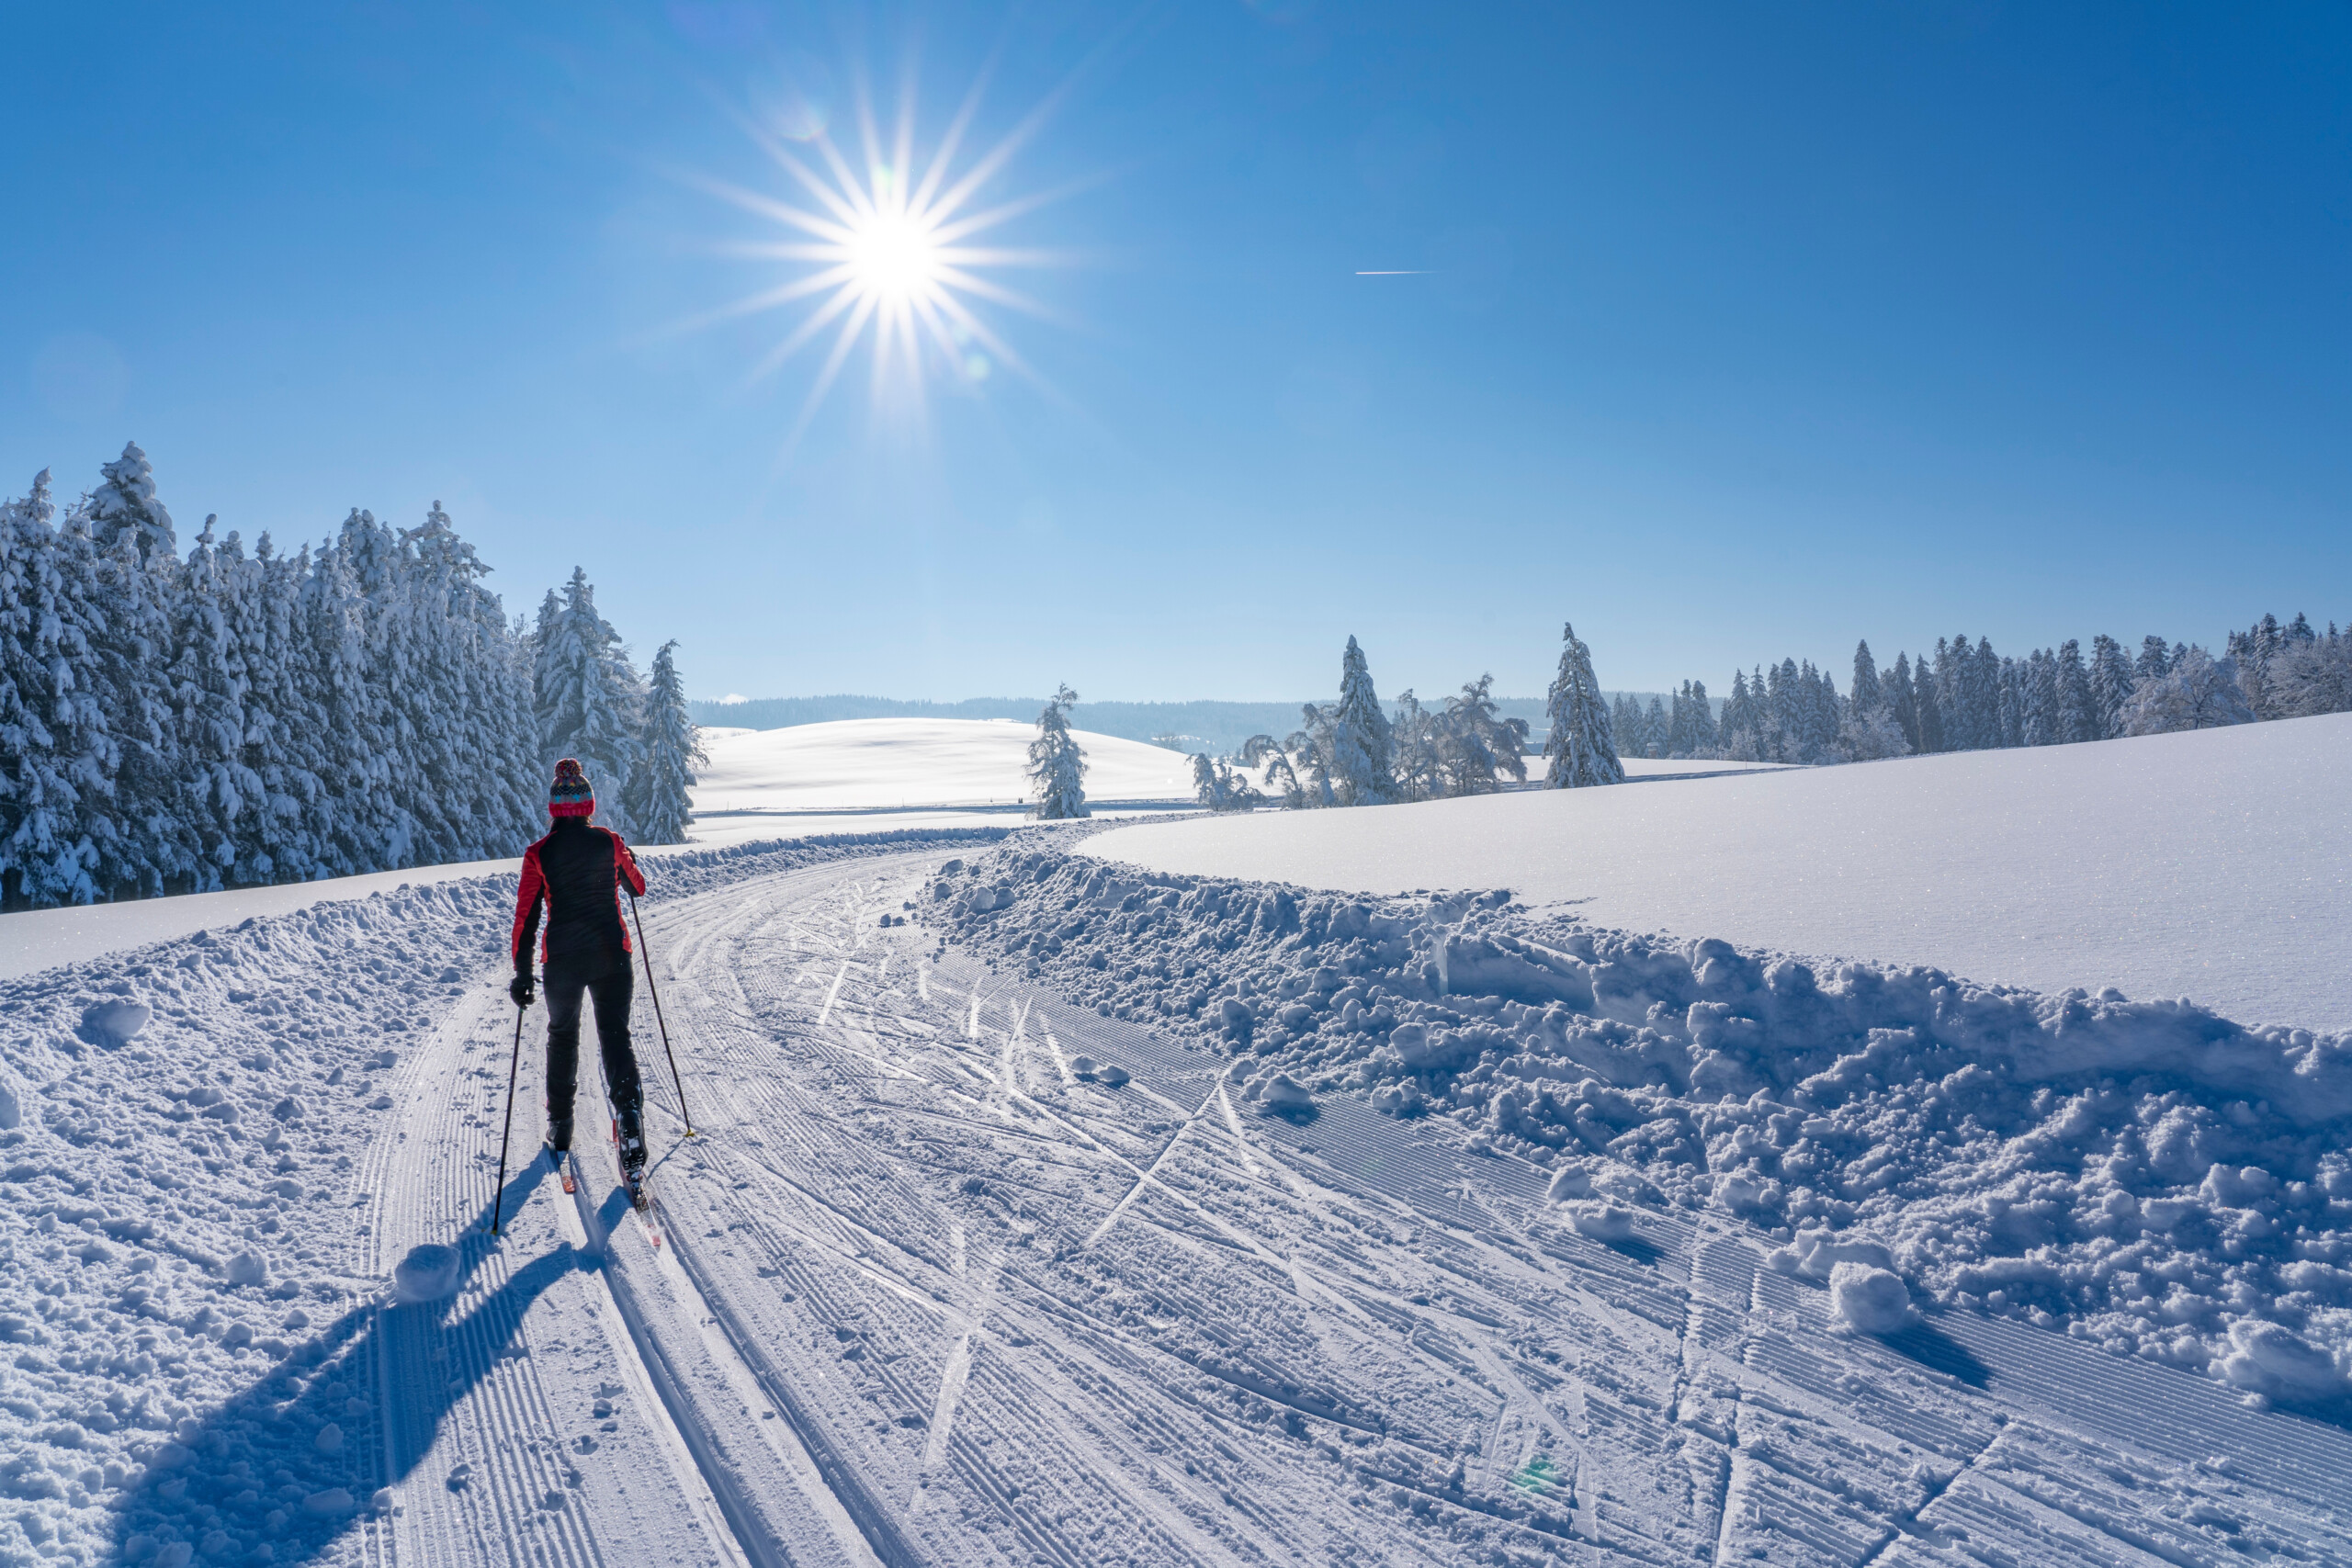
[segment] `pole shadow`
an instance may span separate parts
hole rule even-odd
[[[204,1417],[187,1420],[115,1504],[112,1535],[119,1561],[150,1568],[188,1568],[192,1563],[265,1562],[279,1565],[315,1562],[362,1519],[379,1511],[377,1492],[405,1481],[430,1452],[445,1417],[488,1377],[510,1348],[533,1302],[561,1278],[602,1267],[602,1258],[564,1244],[518,1268],[498,1289],[459,1314],[467,1285],[501,1244],[483,1230],[492,1210],[485,1202],[455,1245],[458,1264],[454,1286],[436,1301],[400,1304],[390,1293],[351,1309],[288,1351],[246,1391]],[[517,1214],[548,1172],[543,1159],[511,1177],[502,1195],[506,1214]]]

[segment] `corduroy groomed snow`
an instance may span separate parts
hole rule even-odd
[[[579,761],[566,757],[557,763],[553,784],[550,788],[548,810],[552,818],[593,816],[595,807],[593,789]]]

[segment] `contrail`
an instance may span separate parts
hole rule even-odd
[[[1358,271],[1353,276],[1420,276],[1432,275],[1434,269],[1400,269],[1389,270]]]

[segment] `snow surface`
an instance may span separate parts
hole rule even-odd
[[[2050,991],[2114,987],[2133,997],[2188,997],[2236,1021],[2352,1030],[2352,947],[2342,924],[2352,901],[2352,714],[2080,745],[1964,753],[1626,788],[1533,792],[1364,810],[1282,813],[1116,829],[1088,840],[1087,852],[1169,873],[1263,879],[1354,892],[1505,886],[1527,903],[1560,906],[1598,925],[1707,937],[1781,952],[1934,966],[1972,978]]]
[[[605,1148],[583,1147],[576,1199],[537,1160],[541,1012],[527,1014],[500,1238],[486,1235],[516,1018],[503,991],[511,876],[463,877],[295,909],[0,984],[0,1564],[364,1563],[1096,1565],[2138,1562],[2352,1560],[2346,1337],[2341,1043],[2245,1032],[2173,1004],[2064,1003],[1916,976],[1809,975],[1730,949],[1650,942],[1479,897],[1378,901],[1126,870],[1079,854],[1083,825],[685,851],[650,863],[647,933],[686,1100],[669,1081],[646,991],[637,1002],[662,1245],[626,1208]],[[2307,1095],[2294,1111],[2238,1098],[2280,1069]]]
[[[1006,720],[876,718],[729,733],[706,731],[709,765],[700,771],[696,811],[785,813],[926,806],[999,806],[1025,803],[1027,751],[1035,726]],[[1190,757],[1168,749],[1087,731],[1073,731],[1087,758],[1086,792],[1091,801],[1192,801]]]

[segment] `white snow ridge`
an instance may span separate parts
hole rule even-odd
[[[2282,1027],[2248,1029],[2194,1006],[1975,986],[1932,969],[1792,962],[1732,943],[1630,936],[1495,892],[1389,897],[1143,870],[1079,854],[1084,829],[822,840],[650,858],[644,929],[683,1101],[642,985],[634,1024],[650,1097],[654,1224],[632,1216],[602,1137],[582,1137],[573,1197],[537,1156],[542,1012],[524,1016],[506,1187],[492,1191],[517,1021],[504,993],[511,878],[458,879],[312,907],[0,984],[0,1050],[14,1122],[0,1131],[0,1562],[1053,1565],[2197,1563],[2352,1561],[2346,1041]]]

